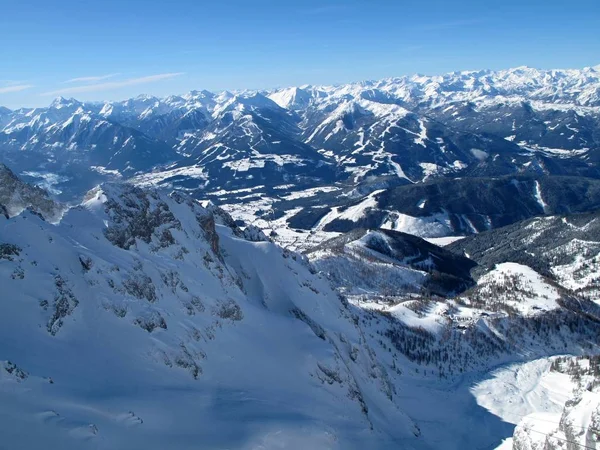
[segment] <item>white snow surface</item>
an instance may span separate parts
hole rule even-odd
[[[380,228],[393,230],[415,235],[424,238],[436,238],[445,237],[451,234],[452,230],[449,217],[446,213],[438,213],[430,216],[420,217],[416,217],[395,211],[388,214]]]
[[[559,380],[556,386],[566,392],[568,387],[572,389],[561,408],[552,412],[537,411],[522,418],[515,429],[513,437],[514,448],[528,450],[542,450],[575,449],[583,448],[590,449],[600,448],[600,443],[598,439],[598,431],[600,423],[600,393],[598,389],[598,375],[593,371],[576,376],[552,372],[546,374],[545,378],[552,375],[567,377],[567,380]],[[570,365],[575,361],[575,366],[588,369],[591,361],[588,357],[580,360],[570,359]],[[571,370],[572,366],[566,370]]]
[[[479,383],[472,388],[473,394],[476,398],[478,404],[507,422],[517,424],[525,417],[533,413],[551,413],[560,415],[565,403],[570,397],[575,386],[568,375],[562,373],[549,371],[552,358],[544,358],[525,363],[515,364],[504,367],[493,372],[490,378]]]
[[[510,289],[517,295],[517,299],[511,299],[504,301],[526,315],[534,313],[537,311],[547,311],[558,307],[557,301],[560,297],[558,290],[552,286],[539,274],[529,267],[518,263],[507,262],[499,264],[492,270],[479,278],[478,283],[482,293],[489,292],[491,296],[495,294],[493,290],[495,286],[508,284],[514,286]]]
[[[471,389],[479,404],[505,421],[516,425],[513,437],[507,439],[496,449],[548,450],[588,448],[595,449],[600,447],[597,437],[597,432],[600,421],[600,393],[593,387],[597,381],[597,375],[585,374],[576,378],[560,370],[551,370],[551,364],[558,357],[550,357],[519,364],[513,364],[494,371],[489,378],[477,384]],[[589,367],[589,359],[573,360],[582,367]]]
[[[536,179],[535,184],[535,193],[534,193],[537,200],[544,213],[547,213],[548,209],[548,205],[547,204],[544,200],[542,196],[539,180],[538,182]]]
[[[458,241],[465,238],[465,236],[444,236],[440,237],[429,237],[423,238],[427,241],[431,243],[442,247],[445,246],[449,245],[454,242]]]
[[[388,380],[350,314],[326,281],[312,274],[302,258],[271,243],[246,241],[224,225],[211,226],[213,214],[195,202],[109,185],[91,192],[83,206],[70,209],[56,227],[27,212],[10,219],[0,218],[0,241],[19,246],[18,256],[0,259],[0,360],[12,362],[29,374],[25,379],[0,378],[0,432],[3,442],[18,443],[19,448],[102,449],[129,448],[161,449],[168,448],[388,448],[395,445],[418,447],[412,422],[393,400]],[[150,216],[162,212],[150,236],[135,239],[128,250],[112,244],[105,233],[136,230],[144,237],[146,221],[128,218],[127,214]]]

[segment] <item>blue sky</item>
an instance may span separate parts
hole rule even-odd
[[[417,73],[432,74],[459,70],[489,68],[496,69],[525,65],[541,68],[577,68],[600,64],[600,0],[414,0],[350,0],[344,1],[204,0],[113,0],[93,1],[71,0],[3,0],[0,21],[3,42],[0,46],[0,105],[11,107],[47,105],[57,95],[87,100],[122,99],[143,93],[166,95],[197,89],[253,89],[306,84],[329,84]]]

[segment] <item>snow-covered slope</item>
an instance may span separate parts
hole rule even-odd
[[[598,301],[598,288],[600,281],[598,275],[598,268],[600,245],[599,213],[595,211],[590,213],[555,216],[532,219],[470,237],[450,244],[447,248],[461,254],[466,254],[480,264],[476,272],[481,273],[502,262],[513,262],[529,266],[543,275],[552,279],[563,287],[579,295]]]
[[[559,414],[562,410],[566,401],[571,397],[575,384],[571,380],[568,374],[550,370],[557,357],[534,360],[526,363],[510,365],[493,371],[488,378],[475,385],[472,389],[474,395],[480,405],[507,422],[518,425],[524,417],[534,413],[551,414]]]
[[[124,185],[105,185],[90,192],[80,206],[70,209],[56,227],[26,211],[11,219],[0,217],[0,275],[2,282],[0,325],[0,358],[9,369],[0,369],[0,427],[4,442],[18,442],[22,448],[163,448],[232,447],[341,448],[388,447],[395,441],[417,446],[413,422],[396,405],[393,386],[355,323],[351,309],[331,289],[327,281],[313,274],[301,256],[285,251],[252,232],[247,240],[243,231],[222,224],[232,222],[220,210],[202,208],[197,202],[175,193],[169,196]]]
[[[55,226],[28,209],[11,218],[0,216],[0,407],[2,440],[30,448],[196,448],[199,441],[210,448],[394,448],[452,449],[490,447],[511,431],[476,403],[469,386],[493,366],[566,352],[577,353],[597,351],[600,312],[595,304],[557,289],[528,268],[508,266],[510,274],[518,273],[523,292],[532,287],[542,287],[527,299],[527,311],[476,303],[470,290],[453,299],[415,293],[398,297],[398,274],[413,273],[412,288],[428,287],[444,272],[467,281],[471,262],[413,236],[385,230],[338,238],[316,251],[340,259],[330,265],[348,279],[345,288],[364,288],[347,302],[303,256],[278,247],[255,226],[238,227],[230,216],[210,203],[206,207],[177,191],[169,195],[120,184],[105,184],[89,192],[80,205],[69,209]],[[360,277],[370,265],[385,267],[384,277]],[[515,297],[500,289],[498,302],[511,306]],[[494,283],[508,268],[501,266],[487,276]],[[552,309],[543,307],[551,294],[556,296]],[[386,293],[380,280],[391,281],[392,291]],[[489,286],[484,275],[475,290]]]
[[[310,86],[262,92],[210,93],[202,90],[162,99],[145,95],[122,102],[86,103],[59,98],[49,108],[0,110],[0,154],[18,174],[70,200],[103,180],[129,180],[139,187],[174,187],[174,193],[147,191],[128,184],[103,183],[65,213],[42,191],[28,187],[0,165],[0,433],[4,440],[28,448],[220,448],[491,448],[514,431],[505,416],[513,399],[524,415],[541,406],[556,381],[538,366],[517,376],[513,394],[494,404],[499,390],[483,396],[470,388],[495,367],[561,354],[598,353],[598,214],[571,215],[600,207],[598,69],[543,71],[519,68],[505,71],[460,72],[436,77],[416,76],[336,86]],[[593,402],[585,397],[567,421],[590,430]],[[404,233],[449,240],[448,235],[474,235],[442,248]],[[583,442],[571,429],[555,427],[556,435]],[[308,259],[289,250],[307,250]]]
[[[522,315],[528,315],[559,308],[557,301],[561,296],[561,287],[550,285],[550,280],[546,279],[529,267],[521,264],[510,262],[505,262],[498,265],[477,280],[477,286],[468,293],[467,297],[470,304],[484,307],[488,309],[503,309],[516,312]]]
[[[570,391],[568,396],[558,409],[548,413],[535,413],[527,415],[521,419],[514,433],[512,448],[516,450],[547,450],[564,449],[571,450],[600,448],[600,393],[598,388],[600,384],[600,363],[597,357],[586,357],[580,358],[564,357],[553,360],[551,370],[545,377],[559,377],[566,378],[559,387],[563,389],[568,386]]]
[[[454,254],[414,236],[389,230],[363,230],[359,229],[333,239],[305,252],[317,269],[327,274],[337,288],[349,295],[356,295],[393,298],[415,294],[423,295],[434,294],[445,296],[454,293],[462,292],[473,283],[469,271],[476,264],[468,259]]]

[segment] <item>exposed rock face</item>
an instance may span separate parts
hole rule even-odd
[[[10,361],[0,361],[0,370],[4,370],[5,373],[9,375],[14,379],[18,381],[22,381],[27,379],[29,375],[28,373],[19,367],[14,363]]]
[[[47,331],[53,336],[55,336],[63,325],[63,319],[72,314],[79,303],[79,301],[75,296],[65,280],[59,274],[55,278],[55,282],[56,292],[51,302],[45,300],[41,300],[40,304],[44,310],[49,310],[51,313],[47,323]]]
[[[0,163],[0,214],[8,217],[16,215],[28,208],[40,214],[47,220],[51,222],[55,222],[59,220],[65,209],[65,207],[53,201],[49,196],[47,192],[40,188],[35,187],[23,182],[4,164]]]
[[[160,200],[159,196],[154,192],[145,192],[141,189],[124,183],[116,193],[114,187],[105,187],[103,191],[99,189],[89,192],[83,202],[95,200],[101,195],[110,196],[104,204],[106,213],[110,220],[110,224],[105,231],[105,235],[113,244],[128,250],[138,238],[149,245],[152,241],[155,246],[166,247],[173,243],[173,238],[169,229],[181,229],[181,225],[168,208],[165,202]],[[113,190],[113,192],[107,192],[106,189]]]
[[[246,239],[255,242],[271,242],[271,239],[267,237],[261,229],[253,225],[246,226],[243,231],[243,234]]]

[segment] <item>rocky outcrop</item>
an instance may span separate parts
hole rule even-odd
[[[59,220],[65,210],[65,206],[53,201],[45,190],[28,184],[23,182],[5,165],[0,162],[0,214],[9,217],[17,215],[27,208],[42,215],[44,219],[50,222],[55,222]]]
[[[152,191],[146,192],[141,189],[128,184],[123,184],[118,187],[107,185],[92,191],[86,196],[88,200],[95,197],[102,190],[107,199],[104,204],[106,214],[111,219],[105,231],[106,236],[113,244],[125,249],[132,247],[138,239],[148,244],[152,243],[157,247],[166,247],[174,243],[170,229],[181,229],[181,224],[174,216],[165,202],[161,200],[156,192]]]

